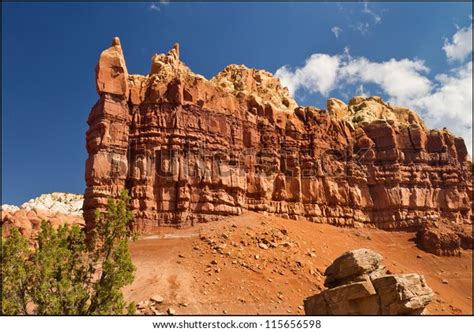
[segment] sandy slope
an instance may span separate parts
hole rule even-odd
[[[465,251],[461,257],[438,257],[419,250],[413,241],[414,233],[395,232],[367,229],[347,229],[301,221],[289,220],[252,213],[247,214],[182,230],[164,229],[155,235],[145,237],[131,244],[131,251],[137,270],[135,282],[124,290],[126,298],[137,302],[149,299],[153,294],[161,295],[165,300],[157,309],[163,313],[169,308],[175,309],[178,314],[303,314],[302,299],[323,289],[323,273],[327,265],[344,251],[363,247],[376,250],[384,256],[387,269],[394,273],[418,272],[424,275],[436,294],[435,300],[428,306],[431,314],[472,314],[472,251]]]

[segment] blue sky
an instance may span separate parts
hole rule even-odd
[[[195,72],[210,78],[231,62],[264,69],[277,74],[292,89],[299,104],[324,107],[327,97],[334,96],[346,101],[355,94],[377,94],[388,100],[408,104],[425,115],[430,126],[447,126],[463,137],[469,137],[471,130],[472,80],[466,76],[472,75],[472,3],[272,3],[158,3],[2,3],[2,203],[19,204],[40,194],[55,191],[82,193],[85,187],[84,176],[86,120],[91,107],[97,99],[94,81],[94,68],[101,51],[109,46],[114,35],[121,38],[129,73],[147,74],[152,54],[166,52],[177,40],[181,47],[181,59]]]

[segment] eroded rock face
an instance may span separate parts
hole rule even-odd
[[[393,275],[385,274],[381,255],[368,249],[359,249],[344,253],[333,262],[327,269],[325,273],[326,277],[325,284],[329,289],[308,298],[304,302],[305,314],[310,315],[415,315],[426,313],[425,308],[432,300],[434,293],[427,285],[423,276],[414,273]],[[335,280],[340,281],[335,284]]]
[[[420,248],[435,255],[450,256],[460,256],[463,249],[473,249],[473,239],[472,226],[468,225],[449,225],[434,223],[433,224],[425,225],[417,232],[417,243]]]
[[[122,95],[127,96],[128,92],[128,73],[123,55],[123,53],[119,39],[116,36],[113,40],[111,47],[103,51],[96,66],[96,88],[99,95],[106,94]]]
[[[102,53],[97,68],[97,84],[100,97],[88,118],[86,177],[84,215],[89,226],[94,224],[93,209],[103,207],[108,195],[116,196],[123,187],[131,192],[135,228],[147,232],[160,225],[190,225],[252,210],[294,219],[304,219],[344,226],[368,226],[386,229],[418,229],[421,225],[448,220],[456,224],[470,223],[471,164],[463,141],[444,130],[427,130],[423,122],[413,110],[387,104],[378,97],[355,97],[347,105],[335,99],[328,101],[328,110],[298,106],[278,80],[267,72],[234,65],[230,65],[210,80],[194,73],[179,60],[179,46],[175,45],[168,53],[153,56],[149,75],[128,75],[119,40],[114,40],[112,47]]]

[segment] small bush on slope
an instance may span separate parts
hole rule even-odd
[[[23,314],[54,315],[92,315],[133,313],[134,304],[126,305],[120,288],[133,282],[135,268],[132,262],[128,247],[128,239],[133,236],[129,226],[133,216],[127,208],[129,200],[128,192],[123,190],[118,200],[109,199],[106,212],[96,212],[97,226],[87,235],[87,241],[83,231],[76,225],[71,227],[61,226],[56,230],[47,222],[42,223],[34,249],[30,248],[26,239],[14,228],[7,239],[2,239],[2,313],[14,315]]]

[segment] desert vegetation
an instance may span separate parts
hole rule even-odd
[[[27,314],[50,315],[92,315],[133,313],[134,303],[125,303],[121,288],[133,282],[135,269],[132,262],[127,242],[135,237],[130,225],[132,215],[127,207],[130,199],[127,191],[123,190],[118,199],[109,198],[107,208],[103,211],[96,211],[97,226],[85,233],[78,225],[62,225],[56,229],[45,220],[41,225],[41,229],[33,243],[29,242],[16,228],[12,228],[9,237],[2,239],[2,313],[9,315]]]

